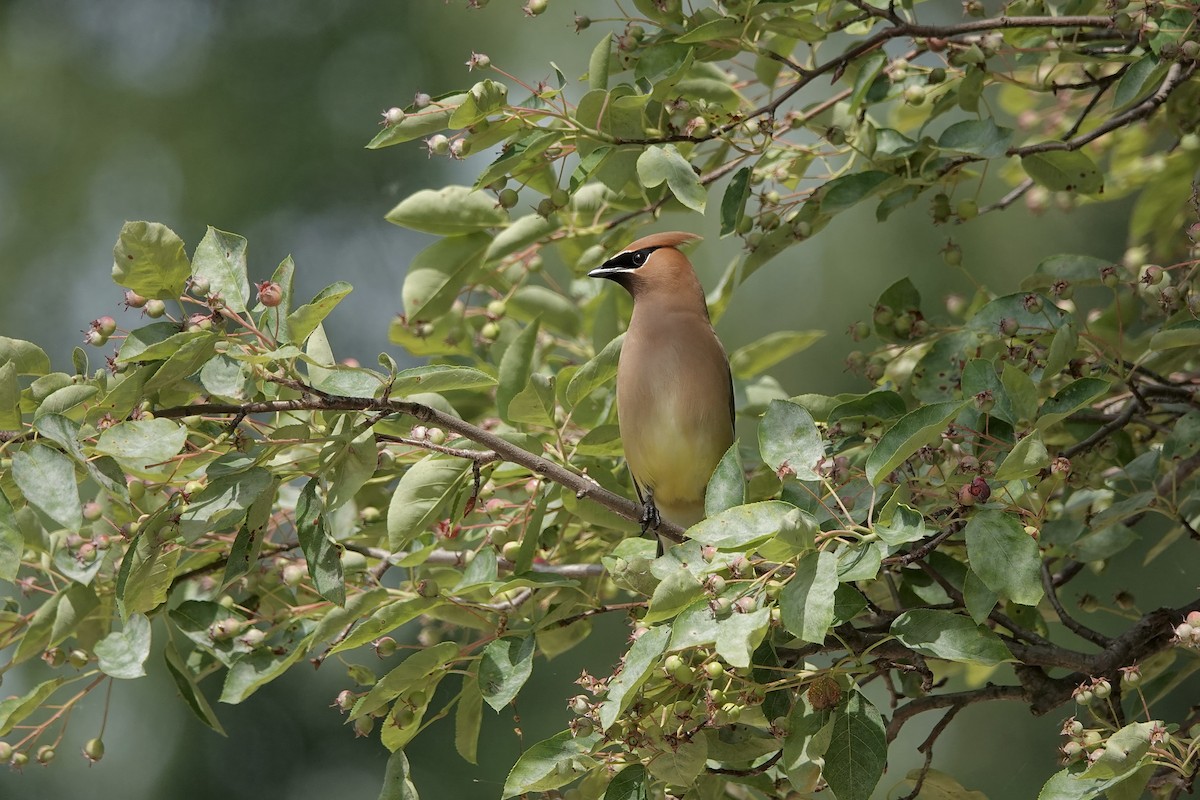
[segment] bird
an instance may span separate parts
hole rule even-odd
[[[702,237],[687,232],[662,232],[640,238],[587,274],[591,277],[611,280],[627,290],[633,299],[633,310],[619,357],[616,388],[618,424],[626,460],[643,510],[641,521],[643,533],[660,525],[663,518],[686,529],[705,518],[705,488],[718,463],[734,441],[734,397],[728,357],[712,325],[702,287],[691,264],[679,247]]]

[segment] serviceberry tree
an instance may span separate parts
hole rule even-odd
[[[36,343],[0,338],[0,580],[17,589],[0,610],[1,673],[42,658],[55,676],[0,704],[0,761],[49,764],[65,743],[98,762],[104,739],[66,726],[75,706],[103,701],[108,684],[166,669],[200,721],[221,730],[212,700],[237,704],[291,668],[368,647],[382,659],[335,699],[356,730],[393,752],[381,798],[416,797],[403,748],[433,720],[453,714],[458,754],[474,762],[484,705],[502,712],[536,676],[539,663],[587,640],[597,615],[627,616],[631,643],[610,675],[581,675],[577,697],[563,697],[562,732],[528,747],[509,773],[502,796],[753,798],[979,797],[933,766],[937,740],[964,707],[1001,700],[1063,718],[1062,770],[1046,776],[1042,799],[1176,797],[1193,789],[1200,748],[1200,713],[1172,695],[1200,665],[1200,598],[1185,584],[1172,608],[1140,609],[1128,585],[1112,585],[1119,632],[1088,624],[1100,598],[1062,599],[1073,579],[1116,558],[1137,565],[1148,583],[1164,559],[1196,560],[1200,514],[1200,227],[1194,182],[1200,163],[1200,5],[1152,0],[932,4],[829,0],[630,0],[605,19],[575,18],[590,58],[535,84],[472,51],[470,88],[387,110],[371,148],[403,145],[478,164],[476,183],[416,191],[388,213],[390,222],[439,237],[410,262],[390,341],[429,364],[402,370],[385,354],[373,368],[337,360],[321,325],[352,287],[338,281],[311,299],[295,297],[290,258],[252,292],[244,238],[210,228],[192,252],[163,224],[130,221],[119,233],[112,270],[130,312],[92,322],[85,343],[112,351],[99,366],[79,347],[69,371],[56,371]],[[731,354],[742,435],[711,477],[706,520],[686,531],[665,523],[658,533],[677,543],[657,558],[621,464],[612,389],[627,299],[579,277],[662,215],[719,209],[720,233],[746,245],[708,297],[715,318],[756,269],[817,236],[836,214],[870,203],[879,221],[911,203],[927,204],[934,224],[966,223],[1022,201],[1035,210],[1131,198],[1127,253],[1119,263],[1070,252],[1024,266],[1020,293],[953,298],[941,313],[905,278],[884,287],[846,362],[863,379],[860,393],[788,397],[766,373],[821,334],[781,329]],[[941,715],[920,747],[923,768],[884,779],[890,744],[911,718]],[[942,254],[954,270],[971,264],[952,240]],[[541,16],[548,0],[528,0],[523,14]]]

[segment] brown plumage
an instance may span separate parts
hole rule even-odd
[[[613,280],[625,288],[633,297],[634,309],[620,356],[617,378],[618,421],[627,462],[647,509],[643,520],[650,528],[657,524],[656,513],[685,528],[703,519],[705,489],[713,470],[734,439],[732,384],[727,356],[711,324],[701,285],[689,261],[677,246],[701,238],[691,233],[672,232],[655,234],[639,239],[588,275]]]

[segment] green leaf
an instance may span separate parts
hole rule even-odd
[[[968,570],[963,583],[963,593],[965,605],[973,621],[981,626],[989,616],[996,605],[999,596],[986,586],[973,570]]]
[[[599,708],[599,721],[601,730],[608,730],[634,699],[637,691],[649,677],[672,633],[671,626],[663,626],[651,627],[633,643],[626,655],[623,666],[618,674],[610,680],[606,698]]]
[[[100,670],[111,677],[121,679],[134,679],[145,675],[144,663],[149,654],[151,641],[151,628],[149,619],[143,614],[137,613],[131,615],[125,622],[123,630],[110,632],[106,637],[97,643],[94,649]]]
[[[1074,322],[1069,322],[1058,327],[1051,341],[1043,371],[1043,382],[1062,373],[1076,353],[1078,342],[1078,330]],[[1196,339],[1200,344],[1200,336]]]
[[[387,517],[388,547],[393,552],[401,550],[418,534],[425,530],[440,517],[447,504],[470,472],[470,462],[431,454],[410,467],[401,478],[391,498]]]
[[[387,763],[383,785],[377,800],[420,800],[417,791],[411,779],[411,773],[408,760],[403,750],[396,750],[390,756]]]
[[[1151,90],[1158,87],[1170,63],[1164,63],[1153,53],[1148,53],[1139,60],[1128,66],[1118,83],[1113,98],[1113,113],[1118,112],[1131,105]]]
[[[866,198],[878,193],[886,182],[893,176],[888,172],[869,170],[861,172],[855,172],[835,178],[823,186],[820,207],[823,212],[831,214],[846,210]]]
[[[341,548],[333,539],[323,502],[317,494],[319,479],[314,477],[306,483],[298,498],[295,510],[295,524],[300,545],[305,557],[315,590],[324,598],[340,606],[346,604],[345,583],[341,559]]]
[[[715,639],[715,648],[719,656],[728,664],[736,668],[745,669],[750,667],[752,656],[762,642],[770,626],[770,608],[764,607],[749,613],[735,613],[719,622]]]
[[[1012,659],[1012,655],[999,637],[989,628],[975,624],[971,619],[948,611],[921,609],[906,611],[892,623],[890,630],[901,643],[925,655],[952,661],[990,666]]]
[[[353,709],[350,716],[354,719],[371,714],[386,705],[403,692],[418,686],[430,674],[441,671],[452,661],[459,656],[459,646],[452,642],[442,642],[436,645],[415,651],[378,681],[370,691]]]
[[[997,126],[992,118],[988,117],[980,120],[966,120],[955,123],[946,128],[938,139],[938,149],[990,158],[999,158],[1005,154],[1012,138],[1012,130]]]
[[[919,797],[923,800],[989,800],[982,792],[968,790],[951,776],[937,770],[926,770],[914,769],[907,774],[906,781],[915,785],[918,780],[923,781]],[[906,782],[905,788],[910,789]]]
[[[885,544],[896,546],[924,539],[927,533],[922,514],[906,504],[898,504],[889,518],[885,522],[882,518],[874,531]]]
[[[1115,778],[1087,778],[1064,769],[1051,777],[1042,788],[1038,795],[1038,800],[1094,800],[1124,780],[1126,776]]]
[[[788,470],[799,480],[819,480],[818,463],[825,457],[825,444],[809,411],[798,404],[782,400],[772,400],[759,426],[758,434],[760,451],[764,462],[777,472]]]
[[[477,232],[489,228],[504,226],[508,221],[508,215],[496,202],[492,195],[467,186],[451,185],[439,190],[423,190],[413,193],[403,200],[386,215],[386,219],[396,225],[431,234],[447,236]]]
[[[1200,325],[1194,320],[1188,320],[1183,323],[1166,328],[1155,333],[1150,339],[1149,348],[1154,351],[1161,351],[1183,347],[1192,348],[1200,346]]]
[[[509,406],[509,420],[515,422],[546,426],[553,426],[556,407],[554,386],[550,378],[540,373],[533,373],[526,387],[513,398]]]
[[[466,128],[475,124],[503,106],[507,98],[507,85],[486,79],[473,85],[466,95],[461,105],[453,113],[447,125],[452,128]]]
[[[580,311],[576,304],[559,293],[542,286],[534,285],[526,285],[517,289],[508,300],[508,315],[519,321],[529,323],[539,319],[545,327],[573,337],[579,332],[582,321]]]
[[[1038,544],[1012,515],[993,509],[985,509],[977,512],[968,522],[964,531],[971,568],[989,589],[1006,596],[1014,602],[1022,605],[1035,606],[1043,598],[1044,591],[1041,580],[1041,558]]]
[[[986,71],[980,67],[969,67],[959,86],[957,102],[963,110],[973,113],[978,112],[978,105],[984,86]]]
[[[730,366],[734,377],[743,380],[756,376],[787,358],[806,349],[825,335],[825,331],[814,330],[810,331],[778,331],[768,334],[756,341],[738,349],[730,356]]]
[[[18,375],[46,375],[50,370],[50,361],[44,350],[31,342],[0,336],[0,364],[14,364]]]
[[[165,225],[141,221],[124,223],[114,248],[112,275],[114,282],[145,297],[167,300],[180,296],[191,273],[191,267],[185,253],[183,241]]]
[[[391,602],[381,606],[372,612],[370,616],[360,622],[348,636],[338,642],[329,650],[330,654],[351,650],[376,639],[391,632],[408,622],[434,609],[444,602],[436,598],[427,598],[418,596]],[[354,604],[352,599],[345,608],[348,612]],[[356,616],[361,617],[361,611]]]
[[[150,612],[165,602],[179,560],[184,551],[172,541],[158,542],[155,537],[142,532],[134,539],[123,558],[118,575],[116,590],[117,608],[124,619],[134,614]]]
[[[1011,404],[1014,421],[1021,422],[1033,421],[1037,413],[1038,391],[1036,385],[1027,373],[1009,363],[1004,363],[1001,375],[1001,382],[1005,390],[1006,395]]]
[[[610,341],[598,354],[588,361],[575,372],[567,386],[565,397],[569,405],[573,407],[577,405],[594,391],[608,384],[615,377],[624,336],[622,333]]]
[[[634,762],[623,768],[612,780],[607,787],[603,796],[603,800],[648,800],[648,790],[645,767],[639,762]]]
[[[82,511],[74,465],[70,459],[58,451],[36,443],[14,453],[12,460],[12,476],[25,499],[52,521],[73,532],[79,532],[82,522]]]
[[[637,173],[642,184],[648,188],[656,187],[665,181],[673,194],[687,208],[703,213],[706,205],[707,192],[689,161],[681,155],[673,144],[648,146],[637,159]]]
[[[1033,433],[1023,438],[1016,443],[997,470],[995,476],[997,481],[1006,481],[1031,478],[1037,474],[1050,463],[1049,454],[1039,434]]]
[[[811,551],[804,554],[797,563],[795,573],[780,593],[779,602],[783,624],[790,633],[804,641],[822,644],[834,618],[834,595],[838,585],[837,560],[832,553],[825,551]]]
[[[832,726],[829,745],[824,754],[825,764],[822,775],[839,800],[869,800],[883,773],[887,758],[887,739],[881,716],[872,704],[858,691],[849,692],[844,705],[839,705],[831,714]]]
[[[20,408],[20,400],[21,390],[17,378],[17,365],[10,361],[0,364],[0,430],[7,431],[15,431],[20,429],[22,422],[22,416]]]
[[[454,92],[435,99],[425,108],[407,107],[405,118],[398,124],[384,127],[367,146],[368,149],[376,149],[414,140],[446,129],[455,110],[466,100],[467,96],[465,92]]]
[[[209,226],[205,235],[197,247],[193,256],[192,273],[195,278],[206,279],[209,283],[209,295],[220,295],[228,308],[238,313],[245,313],[250,296],[247,274],[246,239],[238,235],[224,232]]]
[[[191,496],[188,506],[179,514],[181,531],[188,542],[193,541],[210,530],[228,527],[240,527],[246,512],[273,484],[274,480],[270,471],[259,466],[244,471],[219,474],[211,478],[205,488]]]
[[[937,440],[949,421],[957,415],[965,404],[961,402],[952,401],[925,405],[904,416],[885,432],[867,458],[865,474],[872,485],[877,486],[895,469],[924,446]]]
[[[730,235],[736,231],[737,226],[744,216],[746,204],[749,197],[750,179],[750,167],[742,167],[734,174],[723,195],[720,211],[720,236],[724,237]]]
[[[260,688],[286,672],[306,653],[305,640],[294,644],[291,650],[281,655],[270,649],[259,649],[237,660],[227,673],[219,700],[224,703],[233,704],[241,703]]]
[[[343,437],[330,442],[322,453],[328,484],[327,509],[332,512],[354,499],[366,482],[373,477],[378,466],[379,453],[373,430],[369,428],[347,442]]]
[[[532,368],[534,352],[540,327],[540,321],[535,321],[523,330],[512,342],[502,356],[499,367],[499,383],[496,394],[497,412],[502,419],[509,422],[508,409],[513,399],[528,384]]]
[[[470,234],[445,238],[417,253],[409,264],[402,288],[404,314],[410,322],[430,320],[446,313],[464,286],[472,282],[475,274],[483,262],[484,254],[491,242],[491,236],[481,233]]]
[[[473,671],[463,677],[463,687],[455,712],[455,746],[458,753],[468,763],[477,764],[478,741],[482,720],[482,708],[483,700],[476,673]]]
[[[389,394],[393,397],[402,397],[417,393],[440,393],[455,390],[475,390],[484,388],[497,384],[495,378],[477,369],[463,366],[441,365],[430,365],[403,370],[397,373],[391,385]]]
[[[343,281],[337,281],[320,291],[310,303],[301,305],[288,315],[286,329],[289,343],[302,345],[332,311],[352,290],[352,285]]]
[[[689,740],[684,740],[674,746],[665,749],[649,761],[647,768],[651,775],[671,785],[680,786],[692,786],[704,769],[708,754],[708,738],[704,736],[697,736]]]
[[[646,625],[652,625],[658,622],[672,618],[704,594],[703,585],[688,569],[674,570],[664,578],[655,588],[649,604],[649,608],[642,622]]]
[[[1038,184],[1052,191],[1071,191],[1087,194],[1097,194],[1103,190],[1103,175],[1089,156],[1081,151],[1052,150],[1022,156],[1021,161],[1025,173]]]
[[[164,463],[179,453],[187,440],[187,429],[176,421],[164,418],[128,420],[109,427],[102,432],[95,446],[96,451],[112,456],[126,471],[145,476],[158,475],[163,469],[172,468]]]
[[[172,642],[168,642],[164,652],[164,656],[167,668],[182,698],[198,719],[208,727],[223,736],[227,735],[211,706],[200,690],[190,670]]]
[[[0,491],[0,581],[15,581],[20,567],[21,558],[24,548],[24,540],[16,519],[13,508],[5,495]]]
[[[555,222],[536,213],[531,213],[516,220],[491,238],[483,260],[489,262],[497,261],[542,239],[557,229]]]
[[[729,509],[746,503],[746,484],[744,471],[739,452],[739,441],[735,441],[722,457],[708,483],[705,495],[705,516],[712,517]]]
[[[1081,777],[1102,779],[1124,777],[1141,766],[1150,748],[1151,733],[1158,723],[1152,722],[1135,722],[1126,725],[1108,737],[1097,759],[1089,764]]]
[[[41,707],[42,703],[52,695],[54,691],[66,682],[67,678],[57,678],[40,683],[24,695],[9,697],[0,703],[0,736],[6,735],[32,713]]]
[[[704,545],[710,545],[727,550],[738,550],[747,548],[771,538],[780,530],[788,513],[795,509],[791,504],[776,500],[769,500],[729,508],[696,524],[689,529],[688,538]]]
[[[1043,403],[1038,413],[1037,428],[1042,431],[1078,411],[1086,407],[1108,392],[1111,384],[1107,379],[1087,377],[1076,380],[1064,387]]]
[[[597,733],[576,737],[570,731],[563,731],[530,747],[522,753],[507,777],[502,794],[502,800],[530,792],[541,792],[562,786],[575,780],[579,775],[569,766],[588,754],[600,738]]]
[[[589,59],[588,78],[589,90],[606,90],[608,87],[613,33],[609,32],[596,44],[591,53]]]
[[[532,673],[535,640],[532,635],[517,637],[496,639],[487,646],[481,655],[478,676],[478,683],[483,699],[498,713],[515,698]]]

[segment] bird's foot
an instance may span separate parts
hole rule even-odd
[[[644,535],[651,530],[656,530],[661,524],[662,520],[661,515],[654,502],[651,494],[646,499],[643,508],[640,520],[642,534]]]

